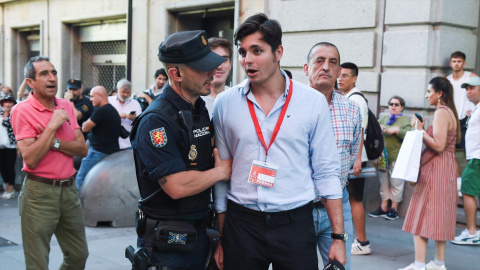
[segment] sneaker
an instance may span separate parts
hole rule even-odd
[[[391,208],[387,213],[386,217],[385,218],[385,219],[390,220],[394,220],[399,218],[398,212],[393,208]]]
[[[453,244],[462,245],[480,245],[480,237],[478,233],[478,231],[476,235],[470,235],[470,234],[466,228],[459,236],[455,237],[455,238],[452,242]]]
[[[413,263],[408,266],[404,268],[398,269],[399,270],[426,270],[426,268],[425,267],[421,268],[419,268],[415,267],[415,264]]]
[[[425,266],[426,270],[445,270],[448,269],[444,266],[446,265],[438,266],[438,265],[433,262],[435,261],[431,261]]]
[[[385,211],[380,207],[378,209],[373,212],[370,212],[369,215],[371,217],[377,218],[378,217],[385,217],[387,216],[387,212]]]
[[[358,242],[357,238],[355,238],[353,244],[352,242],[351,255],[366,255],[371,253],[370,243],[364,246],[363,246]]]
[[[1,197],[1,198],[6,200],[11,199],[15,197],[15,191],[13,191],[9,193],[8,192],[4,192],[4,193]]]

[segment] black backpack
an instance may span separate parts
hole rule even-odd
[[[384,143],[383,134],[379,123],[372,111],[368,108],[368,124],[365,131],[366,135],[366,139],[364,140],[364,144],[367,156],[369,160],[374,160],[378,158],[382,154],[384,147]],[[351,95],[359,95],[363,97],[368,105],[368,101],[363,94],[359,92],[356,92]]]

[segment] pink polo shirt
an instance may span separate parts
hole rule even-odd
[[[49,109],[44,106],[34,97],[33,93],[30,93],[29,97],[24,101],[14,106],[11,113],[11,123],[17,141],[29,138],[35,138],[41,133],[38,124],[45,128],[48,124],[53,114],[53,110]],[[40,161],[35,169],[28,168],[24,161],[22,171],[28,172],[41,177],[52,179],[65,179],[71,177],[75,172],[73,165],[73,157],[59,151],[49,150],[42,160]],[[56,130],[55,137],[65,141],[73,141],[75,138],[75,130],[80,128],[77,122],[72,104],[64,99],[59,99],[55,98],[56,110],[61,109],[65,110],[69,114],[70,123],[66,122]]]

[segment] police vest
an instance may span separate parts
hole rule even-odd
[[[179,110],[169,101],[162,96],[151,103],[147,110],[134,120],[130,138],[135,138],[138,126],[142,118],[151,113],[160,115],[168,119],[174,126],[177,133],[177,145],[180,151],[187,170],[193,170],[204,171],[213,168],[214,164],[212,155],[213,147],[213,128],[206,108],[204,107],[199,115],[192,115],[192,111],[188,110]],[[206,211],[210,202],[210,188],[196,195],[174,200],[163,191],[160,186],[157,179],[150,179],[144,165],[138,157],[143,154],[137,152],[134,148],[134,155],[138,185],[142,199],[139,202],[143,211],[149,216],[153,218],[180,218],[184,216],[192,215]]]

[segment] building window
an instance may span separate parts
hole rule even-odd
[[[126,77],[126,43],[125,39],[120,41],[85,42],[81,43],[81,71],[84,87],[93,87],[99,85],[104,86],[109,92],[116,89],[116,83],[121,79]]]

